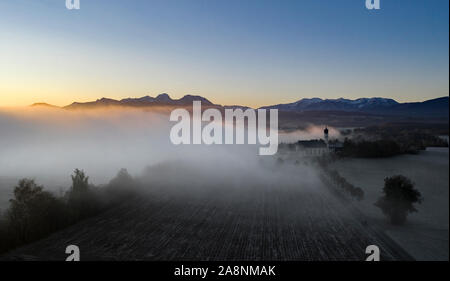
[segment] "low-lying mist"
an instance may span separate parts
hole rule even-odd
[[[121,168],[126,168],[131,175],[141,178],[149,185],[188,191],[210,189],[219,186],[226,186],[230,188],[242,188],[262,186],[298,186],[302,181],[306,186],[313,186],[317,178],[312,168],[277,163],[277,156],[258,156],[258,145],[173,145],[169,138],[171,123],[166,113],[135,109],[106,109],[79,111],[41,108],[21,108],[19,109],[0,110],[0,189],[5,188],[5,181],[11,191],[11,179],[32,178],[50,190],[67,190],[71,182],[70,176],[75,168],[83,169],[90,177],[90,182],[96,185],[108,183]],[[311,127],[306,132],[294,132],[291,139],[299,139],[300,134],[304,137],[319,138],[320,128]]]
[[[304,130],[300,130],[280,131],[279,134],[279,143],[293,143],[300,140],[323,139],[325,126],[309,125]],[[336,129],[332,127],[327,127],[329,130],[329,138],[335,139],[340,138],[340,132]]]
[[[120,110],[116,109],[106,110],[72,111],[53,109],[27,109],[0,112],[0,129],[2,136],[0,140],[0,158],[1,176],[17,177],[35,177],[40,180],[55,180],[62,183],[68,183],[70,179],[69,175],[76,168],[82,168],[89,174],[92,182],[98,184],[108,181],[120,168],[125,167],[132,173],[137,173],[144,167],[166,159],[174,152],[170,150],[168,135],[166,131],[167,118],[161,114],[136,110]]]

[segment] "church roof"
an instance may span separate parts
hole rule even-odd
[[[324,148],[326,147],[326,143],[322,140],[301,140],[303,141],[298,141],[296,144],[299,146],[306,148]]]

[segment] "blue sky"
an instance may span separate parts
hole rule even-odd
[[[104,97],[118,98],[151,95],[166,92],[175,97],[191,94],[202,95],[220,104],[241,104],[255,106],[294,101],[304,97],[351,98],[380,96],[393,98],[399,101],[416,101],[448,95],[449,55],[449,0],[381,0],[381,10],[366,10],[364,0],[269,0],[160,0],[81,0],[81,10],[66,10],[64,0],[2,0],[0,6],[0,105],[18,105],[41,101],[63,105],[75,100],[82,101]]]

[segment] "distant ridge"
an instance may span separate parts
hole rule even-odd
[[[192,102],[198,100],[202,102],[202,105],[210,106],[215,105],[204,97],[192,95],[186,95],[179,99],[172,99],[167,93],[162,93],[155,97],[147,96],[139,98],[126,98],[121,100],[117,100],[106,98],[97,99],[96,101],[80,103],[81,102],[75,102],[63,108],[68,109],[80,109],[101,107],[110,106],[121,106],[138,107],[161,106],[192,106]]]
[[[449,96],[418,102],[400,103],[392,99],[388,98],[375,97],[371,98],[346,99],[342,98],[336,99],[304,98],[292,103],[280,104],[262,107],[260,109],[277,109],[282,112],[295,112],[299,113],[304,112],[329,112],[356,113],[387,116],[426,117],[448,118],[449,114]],[[145,96],[138,98],[126,98],[119,100],[104,98],[89,102],[75,102],[62,108],[71,110],[76,109],[91,109],[114,106],[119,107],[144,107],[161,106],[172,107],[176,106],[185,107],[191,107],[193,101],[201,101],[203,106],[210,106],[219,107],[223,109],[234,109],[238,108],[244,110],[250,107],[238,105],[228,105],[224,106],[216,104],[201,96],[195,95],[186,95],[179,99],[173,99],[166,93],[162,93],[155,97]],[[34,103],[32,107],[45,107],[60,108],[46,103]]]
[[[277,109],[283,111],[303,112],[312,111],[333,111],[354,112],[358,112],[383,115],[399,115],[415,117],[449,117],[449,98],[448,96],[420,102],[400,103],[392,99],[376,97],[372,98],[361,98],[353,100],[341,98],[337,99],[324,99],[318,98],[306,99],[302,99],[292,103],[274,105],[270,106],[262,107],[264,109]]]
[[[46,103],[40,102],[42,103],[35,103],[29,106],[34,107],[45,107],[56,108],[60,108],[60,107]]]

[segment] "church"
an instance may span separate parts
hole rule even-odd
[[[324,135],[323,139],[311,140],[300,140],[295,143],[289,145],[289,148],[294,150],[299,153],[303,156],[318,156],[323,155],[329,153],[333,153],[337,152],[343,148],[343,143],[337,140],[329,140],[329,131],[326,126],[324,130]]]

